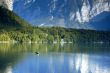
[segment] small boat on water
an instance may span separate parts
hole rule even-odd
[[[35,52],[35,54],[39,54],[39,52]]]

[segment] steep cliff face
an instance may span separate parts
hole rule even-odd
[[[0,6],[2,6],[12,11],[13,9],[13,0],[0,0]]]
[[[110,1],[108,0],[87,0],[85,1],[84,1],[82,5],[81,10],[77,11],[77,14],[76,14],[79,22],[87,22],[92,18],[97,15],[105,11],[110,11],[110,3],[109,5]]]
[[[14,3],[14,11],[22,17],[31,23],[35,25],[46,26],[61,26],[77,28],[87,28],[92,26],[90,25],[86,25],[92,18],[96,16],[105,11],[110,11],[110,0],[15,0]]]

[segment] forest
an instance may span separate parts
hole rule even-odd
[[[97,42],[95,43],[102,42],[100,43],[106,42],[110,42],[110,32],[108,31],[98,31],[92,30],[76,29],[69,28],[57,27],[37,27],[33,26],[35,27],[28,27],[20,28],[6,27],[8,28],[4,27],[3,29],[3,26],[0,30],[0,41],[14,41],[24,43],[24,42],[39,43],[58,43],[62,42],[67,43],[84,43]]]

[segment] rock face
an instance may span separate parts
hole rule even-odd
[[[92,26],[88,24],[87,24],[90,20],[101,13],[105,11],[109,12],[110,10],[110,0],[15,0],[14,3],[14,11],[22,17],[31,23],[35,25],[46,26],[60,26],[76,28],[88,28]]]
[[[95,16],[105,11],[110,11],[110,5],[109,2],[110,2],[109,0],[88,0],[83,2],[82,7],[80,11],[76,12],[79,13],[77,14],[77,19],[79,15],[79,19],[78,20],[79,22],[88,22],[92,18]],[[78,15],[78,14],[80,14]]]
[[[0,6],[2,6],[12,11],[13,9],[13,0],[0,0]]]

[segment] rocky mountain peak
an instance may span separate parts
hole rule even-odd
[[[0,6],[2,6],[12,11],[13,9],[13,4],[14,0],[0,0]]]

